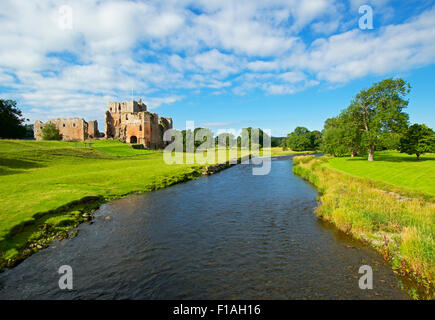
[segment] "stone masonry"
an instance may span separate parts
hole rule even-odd
[[[42,140],[42,130],[45,125],[49,123],[54,123],[62,136],[62,140],[67,141],[83,141],[89,139],[97,138],[99,135],[98,128],[98,124],[96,120],[87,122],[82,118],[59,118],[57,119],[51,119],[44,123],[38,120],[35,121],[34,126],[34,136],[36,140]]]
[[[165,131],[172,128],[173,124],[171,118],[166,118],[160,117],[155,113],[147,112],[147,107],[140,99],[137,101],[115,102],[109,102],[105,117],[105,133],[106,139],[117,139],[123,142],[134,144],[143,144],[146,149],[159,149],[163,148],[168,144],[163,141],[163,135]]]

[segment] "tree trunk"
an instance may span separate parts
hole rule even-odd
[[[352,149],[351,157],[353,158],[354,157],[357,155],[358,155],[358,148],[354,148],[356,149]]]
[[[416,154],[417,158],[417,161],[420,160],[420,154],[418,153]]]
[[[368,157],[368,161],[374,161],[374,146],[370,146],[368,149],[369,152]]]

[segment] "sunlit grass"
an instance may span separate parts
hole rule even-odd
[[[352,158],[348,157],[342,158],[333,158],[328,161],[328,165],[335,169],[357,176],[387,183],[410,190],[423,192],[435,196],[435,155],[422,155],[420,161],[417,161],[415,156],[405,154],[394,151],[384,151],[375,153],[375,162],[370,162],[363,158],[358,157]]]
[[[294,162],[294,172],[315,185],[321,193],[320,205],[316,212],[322,218],[333,223],[343,231],[370,242],[380,250],[384,256],[390,260],[394,266],[404,272],[409,272],[427,280],[426,284],[433,287],[433,280],[435,276],[435,253],[434,249],[435,241],[435,204],[433,198],[427,197],[419,197],[419,193],[408,193],[408,187],[413,185],[401,180],[413,180],[413,177],[403,173],[401,178],[397,177],[391,178],[388,172],[388,167],[397,174],[402,166],[405,172],[411,166],[414,173],[420,175],[420,171],[427,172],[428,164],[434,165],[435,161],[419,162],[416,166],[407,161],[392,161],[388,163],[374,162],[373,165],[379,164],[386,172],[376,169],[372,165],[362,161],[353,160],[346,163],[347,159],[325,158],[316,159],[309,157],[295,157]],[[345,168],[354,173],[360,173],[364,178],[350,175],[332,168],[344,164],[349,164]],[[433,190],[424,187],[422,182],[413,187],[419,190]],[[407,189],[397,188],[388,188],[393,183],[399,186],[406,186]],[[385,161],[396,155],[395,153],[386,153]],[[368,179],[376,171],[380,175],[373,175],[378,181]],[[401,155],[397,154],[398,159],[405,158]],[[384,180],[390,183],[385,185]]]

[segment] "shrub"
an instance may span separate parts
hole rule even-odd
[[[42,130],[42,139],[45,140],[62,140],[62,136],[56,126],[52,123],[49,123],[45,125]]]

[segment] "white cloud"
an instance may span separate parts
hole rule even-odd
[[[270,94],[291,94],[322,83],[334,84],[373,74],[384,74],[435,63],[435,9],[429,10],[404,23],[381,26],[373,31],[357,30],[357,21],[352,22],[362,1],[350,0],[345,3],[334,0],[272,0],[267,2],[260,0],[219,0],[109,1],[85,0],[71,2],[73,21],[72,30],[59,28],[59,5],[52,1],[35,2],[9,0],[0,2],[0,81],[9,94],[26,106],[31,117],[43,117],[47,114],[83,116],[83,110],[92,114],[106,109],[107,100],[129,100],[132,90],[153,108],[179,101],[187,95],[207,89],[215,93],[228,92],[243,94],[258,89]],[[389,12],[393,2],[386,0],[372,0],[368,2],[382,12]]]
[[[429,64],[435,61],[435,23],[435,8],[405,23],[398,25],[390,25],[382,28],[377,32],[367,32],[356,29],[324,39],[319,39],[313,42],[311,46],[302,52],[295,53],[287,62],[288,66],[297,67],[317,73],[318,79],[334,82],[344,82],[371,74],[385,74],[390,72],[404,70]]]

